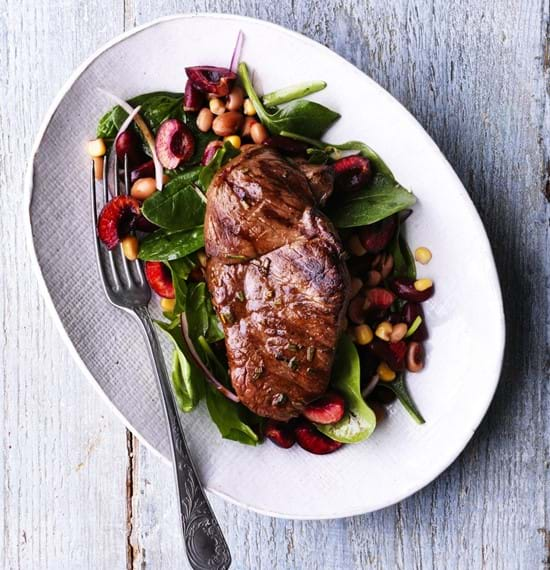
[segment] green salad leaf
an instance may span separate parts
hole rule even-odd
[[[238,69],[241,80],[248,96],[252,100],[259,119],[272,134],[279,134],[283,131],[289,131],[313,138],[320,138],[336,120],[340,118],[340,114],[316,102],[305,100],[295,100],[282,107],[266,108],[255,91],[251,81],[246,63],[240,62]]]
[[[171,274],[176,296],[176,304],[174,310],[174,314],[179,314],[185,311],[187,296],[187,279],[190,273],[196,264],[190,257],[183,257],[166,263],[171,270]]]
[[[315,163],[323,163],[323,153],[325,161],[334,156],[335,152],[342,151],[359,151],[360,155],[369,159],[375,168],[375,175],[372,181],[365,188],[355,192],[335,194],[327,205],[326,213],[338,228],[347,228],[368,225],[386,218],[398,212],[411,208],[416,201],[416,197],[397,182],[390,169],[376,152],[367,145],[361,142],[355,141],[339,144],[332,144],[285,130],[282,135],[309,144],[313,150],[310,150],[310,159]]]
[[[318,429],[333,440],[344,443],[356,443],[367,439],[374,431],[376,424],[376,418],[374,413],[365,402],[360,392],[360,363],[357,349],[349,336],[345,333],[341,338],[336,352],[331,382],[331,386],[339,391],[345,398],[347,406],[346,414],[338,423],[326,425],[315,424]]]
[[[142,211],[143,215],[151,222],[169,231],[185,230],[203,224],[205,212],[205,199],[201,198],[192,184],[198,178],[200,167],[196,167],[188,172],[178,175],[167,183],[161,192],[156,192],[143,202]]]
[[[384,383],[384,385],[392,391],[403,406],[416,423],[420,424],[424,424],[425,420],[412,399],[406,385],[404,374],[399,374],[394,381]]]
[[[171,261],[188,255],[198,250],[204,246],[204,239],[203,226],[198,226],[187,230],[179,231],[170,233],[162,229],[158,230],[147,236],[142,240],[139,252],[139,258],[143,260],[152,261]]]
[[[223,329],[214,310],[204,282],[198,283],[188,283],[188,289],[187,300],[185,309],[190,335],[192,339],[197,339],[203,336],[209,344],[224,339],[224,334]]]
[[[181,118],[181,113],[183,113],[183,94],[160,91],[139,95],[128,100],[128,103],[133,107],[141,105],[140,115],[144,118],[150,128],[155,132],[163,121],[170,118]],[[111,139],[115,137],[122,124],[128,115],[120,106],[115,106],[102,117],[99,121],[96,134],[98,138],[104,138]]]
[[[222,147],[218,149],[210,162],[205,166],[202,169],[199,176],[198,182],[203,191],[206,192],[218,170],[231,159],[237,156],[241,152],[234,147],[228,140]]]
[[[206,393],[206,401],[208,410],[212,419],[218,428],[223,438],[249,445],[257,445],[259,442],[259,436],[250,426],[241,419],[240,412],[241,405],[232,402],[226,398],[217,390],[209,384]]]
[[[331,201],[326,213],[338,228],[345,228],[361,226],[371,224],[384,219],[398,212],[411,208],[416,201],[415,196],[406,190],[394,179],[378,172],[366,188],[355,192],[337,195]]]
[[[388,251],[393,255],[394,265],[393,273],[395,277],[404,277],[412,279],[416,279],[416,266],[413,254],[412,253],[402,232],[402,223],[398,221],[398,225],[394,236],[388,247]]]
[[[157,325],[166,333],[173,343],[174,347],[174,352],[172,370],[172,381],[178,405],[181,410],[185,412],[189,412],[193,410],[204,395],[205,387],[205,383],[203,375],[199,368],[194,364],[187,351],[183,338],[180,326],[172,326],[172,323],[167,323],[160,321],[155,321]]]
[[[256,445],[260,440],[253,426],[261,424],[261,419],[253,414],[241,404],[230,401],[211,385],[207,384],[206,401],[208,410],[212,419],[218,428],[223,438],[232,440],[249,445]],[[203,360],[221,382],[228,386],[230,385],[229,376],[227,370],[227,366],[220,362],[210,346],[204,336],[199,336],[196,346],[201,351]]]

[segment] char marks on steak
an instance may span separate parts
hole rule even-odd
[[[205,221],[205,244],[208,257],[207,282],[216,309],[224,328],[232,384],[242,403],[257,414],[284,421],[299,415],[304,406],[325,392],[329,382],[334,353],[347,303],[349,278],[340,241],[330,221],[315,207],[327,199],[332,189],[332,176],[329,167],[317,167],[284,158],[274,149],[263,146],[250,146],[218,172],[209,189]]]

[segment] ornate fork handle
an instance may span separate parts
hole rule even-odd
[[[181,425],[159,341],[147,307],[133,309],[144,329],[148,342],[149,351],[154,367],[162,398],[164,412],[168,422],[170,438],[172,443],[172,456],[178,489],[181,520],[188,558],[193,569],[198,570],[208,569],[223,570],[229,568],[231,561],[230,551],[202,488],[191,459]]]

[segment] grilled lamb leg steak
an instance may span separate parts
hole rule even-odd
[[[224,328],[232,384],[242,403],[257,414],[284,421],[299,415],[304,406],[327,391],[336,344],[340,333],[348,297],[349,275],[342,257],[343,249],[332,223],[315,207],[319,201],[326,200],[332,189],[331,170],[287,160],[273,149],[263,146],[249,146],[218,173],[209,188],[205,222],[205,245],[208,258],[207,281],[213,302]]]

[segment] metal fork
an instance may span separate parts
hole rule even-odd
[[[224,570],[230,567],[231,561],[230,551],[200,483],[186,444],[159,341],[148,308],[151,292],[139,261],[128,261],[124,255],[120,245],[113,251],[105,249],[100,242],[97,233],[98,212],[95,171],[95,165],[92,160],[91,171],[91,184],[94,239],[99,274],[108,300],[115,306],[134,316],[142,325],[146,338],[168,425],[172,451],[172,458],[178,491],[182,528],[188,557],[191,567],[196,570],[209,569]],[[108,179],[108,154],[103,160],[103,199],[106,204],[109,200]],[[118,172],[116,153],[114,153],[114,192],[117,196],[122,193]],[[127,194],[129,189],[128,160],[125,156],[124,165],[124,187]]]

